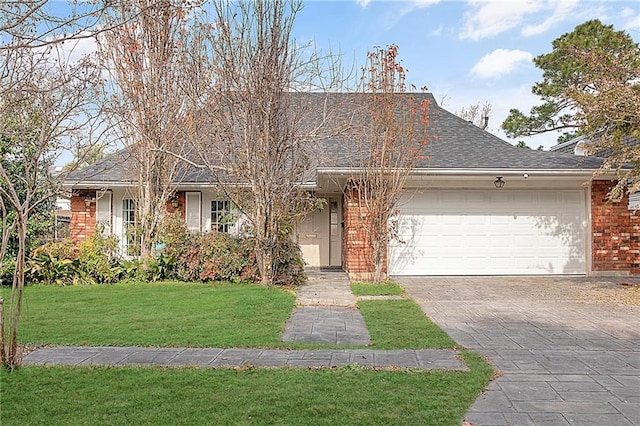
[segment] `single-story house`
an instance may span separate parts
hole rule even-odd
[[[414,98],[429,101],[431,139],[425,157],[409,175],[395,224],[398,237],[388,246],[387,269],[388,275],[455,275],[640,274],[640,213],[629,209],[628,200],[609,202],[606,197],[613,181],[593,174],[601,164],[602,159],[518,148],[443,109],[429,93],[415,93]],[[300,244],[306,263],[311,266],[341,267],[355,277],[368,273],[370,268],[364,256],[367,249],[361,223],[363,211],[347,185],[354,172],[352,163],[344,151],[349,142],[342,135],[319,141],[316,163],[307,186],[327,201],[326,208],[310,214],[298,224],[293,237]],[[123,241],[125,224],[131,219],[133,202],[129,195],[128,163],[121,151],[69,176],[65,186],[73,192],[71,203],[71,236],[79,241],[93,232],[98,222]],[[216,219],[229,207],[205,171],[195,169],[176,183],[176,200],[167,209],[181,211],[189,228],[195,231],[217,230],[233,233],[234,225],[221,227]],[[329,94],[333,97],[357,96],[352,94]]]

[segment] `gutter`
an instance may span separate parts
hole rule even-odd
[[[571,176],[576,177],[591,176],[600,169],[580,169],[578,170],[564,169],[471,169],[415,169],[408,175],[427,176],[463,176],[467,177],[478,176],[521,176],[525,174],[529,176]],[[361,169],[357,168],[343,168],[339,169],[327,168],[320,168],[316,170],[318,174],[325,174],[345,176],[352,176],[359,173]]]

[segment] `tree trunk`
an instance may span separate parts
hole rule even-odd
[[[18,329],[25,274],[25,257],[26,235],[26,224],[28,217],[21,212],[18,212],[17,224],[18,238],[18,250],[13,282],[9,312],[8,335],[8,340],[5,342],[6,346],[6,353],[4,363],[5,367],[9,370],[13,370],[20,365],[20,359],[18,351]]]

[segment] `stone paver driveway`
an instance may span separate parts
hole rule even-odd
[[[635,287],[622,287],[621,282],[640,284],[638,278],[603,279],[584,277],[567,278],[535,277],[398,277],[398,281],[430,317],[459,343],[483,354],[501,371],[502,376],[491,383],[486,393],[480,396],[467,414],[467,420],[478,425],[640,425],[640,307],[618,302],[613,296],[637,291]]]

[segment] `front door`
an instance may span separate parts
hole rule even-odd
[[[307,266],[315,267],[330,266],[340,266],[342,261],[341,256],[341,248],[340,203],[338,199],[328,199],[326,204],[322,210],[318,210],[307,215],[298,225],[296,229],[297,240],[300,246],[304,260]]]

